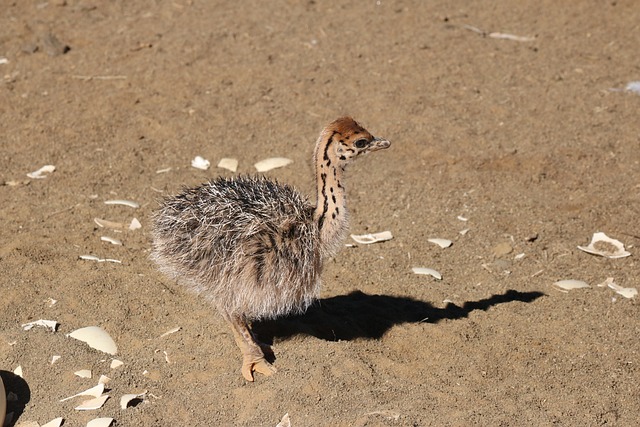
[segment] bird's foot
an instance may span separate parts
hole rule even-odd
[[[243,361],[241,371],[244,378],[248,381],[253,382],[254,380],[253,372],[257,372],[269,377],[276,372],[276,368],[271,365],[270,361],[274,361],[275,359],[272,349],[267,345],[256,340],[245,321],[241,318],[235,318],[229,315],[229,321],[231,324],[235,340],[243,355]]]
[[[241,371],[244,378],[248,381],[252,382],[254,381],[253,372],[257,372],[262,374],[266,376],[270,376],[277,372],[276,368],[272,365],[265,359],[264,355],[258,355],[250,353],[243,356],[243,363]]]

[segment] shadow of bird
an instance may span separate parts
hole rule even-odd
[[[402,297],[383,295],[370,295],[357,290],[349,294],[320,299],[303,314],[270,320],[261,321],[253,323],[253,330],[265,342],[272,343],[274,339],[284,340],[297,335],[307,335],[329,341],[363,339],[379,339],[393,326],[406,323],[437,323],[443,320],[454,320],[466,318],[473,311],[484,311],[496,305],[514,302],[530,303],[544,295],[540,292],[523,292],[512,290],[476,301],[468,301],[460,306],[450,302],[443,308],[437,308],[429,303],[408,297]]]

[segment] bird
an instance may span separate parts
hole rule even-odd
[[[317,192],[315,205],[293,187],[262,176],[239,175],[234,177],[220,177],[164,198],[152,216],[152,244],[151,257],[160,271],[210,302],[229,324],[243,358],[241,374],[248,381],[254,381],[254,372],[269,376],[277,370],[267,359],[272,349],[257,340],[249,325],[253,322],[293,314],[302,314],[319,297],[323,263],[337,254],[348,232],[348,216],[344,176],[346,167],[357,158],[368,153],[388,148],[391,144],[387,139],[375,137],[350,117],[340,117],[324,127],[317,140],[313,154]]]

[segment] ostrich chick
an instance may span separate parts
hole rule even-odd
[[[161,271],[201,295],[215,306],[231,326],[236,342],[243,354],[242,376],[252,382],[254,370],[268,376],[277,371],[264,357],[268,347],[256,340],[248,325],[251,320],[267,319],[291,313],[303,313],[319,294],[323,261],[336,254],[344,238],[348,227],[343,175],[347,165],[360,155],[389,147],[390,141],[374,137],[350,117],[342,117],[329,124],[321,133],[316,144],[314,157],[317,185],[317,202],[315,207],[302,195],[291,187],[260,177],[219,178],[165,199],[153,217],[153,246],[152,257]]]

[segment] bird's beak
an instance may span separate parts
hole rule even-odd
[[[388,148],[391,145],[390,141],[380,138],[377,137],[372,140],[369,150],[370,151],[375,151]]]

